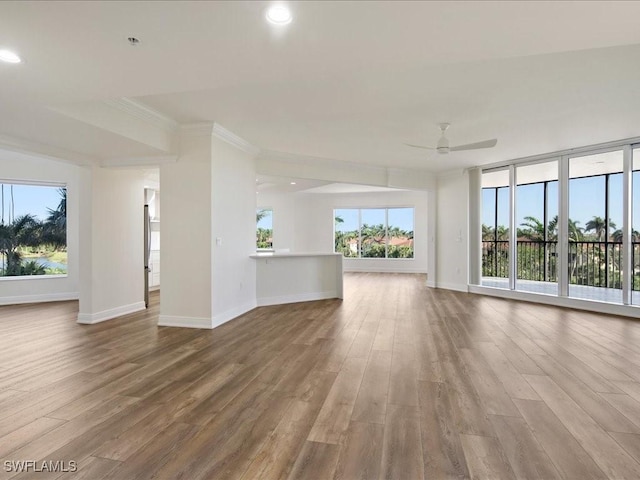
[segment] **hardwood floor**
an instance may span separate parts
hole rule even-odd
[[[640,478],[640,321],[427,288],[421,275],[349,274],[345,278],[345,299],[260,308],[213,331],[156,327],[160,298],[154,294],[150,310],[88,327],[75,324],[76,302],[0,307],[0,479],[242,479],[299,479],[538,478],[543,479]],[[57,462],[77,462],[78,472],[9,472],[17,461]]]

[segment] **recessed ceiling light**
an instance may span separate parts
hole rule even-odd
[[[18,55],[11,51],[7,50],[0,50],[0,60],[10,63],[20,63],[21,59]]]
[[[282,5],[274,5],[267,10],[266,17],[267,21],[273,24],[278,25],[284,25],[288,24],[292,21],[292,17],[291,13],[288,8]]]
[[[290,182],[291,185],[296,185],[296,182]]]

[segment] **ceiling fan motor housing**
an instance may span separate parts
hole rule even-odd
[[[439,140],[437,146],[437,152],[441,154],[446,154],[450,151],[448,139],[444,136],[444,132],[443,131],[443,135]]]

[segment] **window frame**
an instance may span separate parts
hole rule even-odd
[[[67,207],[65,233],[65,246],[67,253],[66,273],[35,275],[20,275],[8,276],[0,275],[0,282],[28,281],[37,280],[65,279],[69,277],[69,272],[71,267],[70,262],[71,257],[69,254],[69,227],[68,204]],[[45,187],[55,188],[57,189],[62,188],[66,190],[67,198],[68,203],[70,190],[67,182],[55,181],[50,181],[16,178],[0,177],[0,184],[7,186],[13,185],[18,186]]]

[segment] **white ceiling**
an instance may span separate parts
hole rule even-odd
[[[372,193],[393,192],[404,191],[404,189],[400,189],[387,187],[367,185],[343,183],[331,183],[326,185],[321,186],[305,190],[304,193],[317,194],[340,194],[363,193]]]
[[[324,185],[329,183],[321,180],[305,179],[284,177],[264,175],[258,175],[256,179],[256,193],[269,194],[273,193],[277,194],[286,193],[292,193],[304,191],[308,189]]]
[[[268,2],[0,2],[0,47],[15,49],[26,61],[17,66],[0,63],[0,133],[101,158],[161,155],[158,149],[59,114],[65,105],[128,97],[142,102],[181,123],[214,121],[262,149],[381,166],[447,170],[640,135],[640,32],[637,28],[640,2],[288,2],[295,18],[288,27],[273,28],[263,20]],[[438,136],[437,122],[452,122],[448,135],[452,144],[469,143],[496,137],[499,145],[495,149],[439,155],[406,148],[403,143],[436,144]],[[130,47],[125,39],[132,35],[141,39],[140,47]]]
[[[272,176],[266,175],[258,175],[256,179],[256,193],[261,194],[304,193],[313,194],[340,194],[394,192],[403,191],[403,189],[394,188],[371,185],[331,182],[319,180]]]

